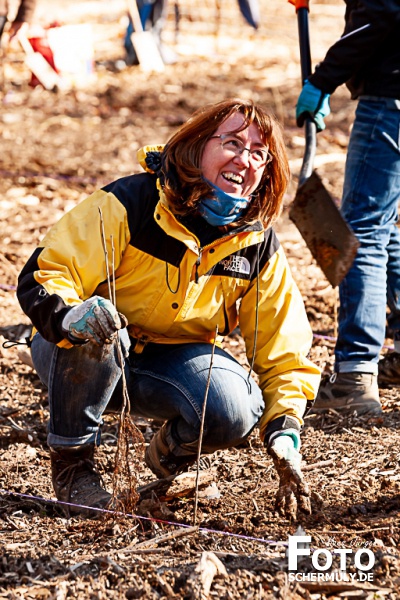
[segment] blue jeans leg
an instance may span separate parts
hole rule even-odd
[[[37,333],[33,338],[31,350],[33,363],[42,382],[48,389],[50,416],[49,429],[47,441],[50,447],[75,446],[92,443],[100,443],[100,427],[102,423],[102,416],[121,378],[121,368],[115,344],[108,344],[101,347],[90,344],[64,349],[46,341]],[[120,336],[122,351],[127,356],[130,343],[126,330],[122,330]]]
[[[335,351],[336,370],[340,372],[362,372],[377,373],[377,363],[385,335],[387,299],[399,313],[400,236],[396,225],[400,188],[400,111],[389,109],[384,101],[359,101],[348,150],[342,206],[342,213],[354,231],[360,242],[360,247],[352,267],[340,286],[339,333]]]
[[[387,319],[389,328],[391,329],[396,339],[399,335],[400,331],[400,231],[397,225],[394,229],[390,239],[388,250],[387,281],[387,292],[388,296],[387,300],[390,311]],[[396,351],[400,351],[397,347]]]
[[[212,350],[211,345],[202,343],[193,344],[168,345],[160,348],[160,355],[131,355],[131,375],[128,386],[129,395],[132,400],[132,411],[137,415],[169,421],[167,440],[171,451],[178,455],[190,454],[197,451],[202,412],[209,373]],[[264,404],[261,391],[240,364],[223,350],[216,346],[213,361],[210,384],[207,397],[202,451],[208,453],[220,449],[234,446],[246,439],[258,422],[263,412]]]
[[[106,410],[118,410],[122,402],[122,382],[120,366],[115,344],[99,348],[91,344],[66,350],[49,343],[37,333],[32,344],[32,358],[40,378],[49,389],[50,423],[48,438],[49,447],[74,446],[95,442],[99,444],[102,416]],[[131,412],[135,415],[169,421],[168,442],[171,450],[178,454],[190,454],[196,452],[200,429],[201,417],[209,371],[212,349],[209,344],[181,344],[158,346],[139,355],[131,352],[125,363],[127,389],[131,404]],[[261,390],[238,362],[220,348],[215,348],[211,378],[208,392],[202,450],[208,452],[236,445],[247,438],[260,419],[264,406]],[[130,343],[125,329],[120,337],[126,357]]]

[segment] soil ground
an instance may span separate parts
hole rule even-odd
[[[194,598],[207,597],[197,566],[204,552],[213,552],[226,567],[215,574],[208,597],[221,599],[302,598],[400,598],[400,439],[400,410],[399,387],[380,388],[384,412],[380,418],[307,417],[302,438],[304,470],[313,492],[313,514],[293,524],[273,512],[278,478],[255,432],[244,447],[218,452],[211,460],[220,497],[198,499],[196,532],[175,525],[192,525],[194,514],[193,494],[166,500],[151,494],[142,497],[134,515],[97,520],[65,519],[56,504],[40,500],[53,498],[46,441],[47,395],[21,347],[0,348],[0,538],[3,551],[0,560],[0,598],[17,599]],[[0,331],[5,339],[26,337],[30,326],[15,297],[16,277],[49,226],[100,185],[139,170],[135,152],[142,144],[161,143],[199,106],[231,96],[252,97],[275,112],[283,124],[293,175],[282,216],[276,228],[303,296],[315,336],[311,357],[328,374],[332,371],[334,340],[336,333],[337,293],[327,282],[286,213],[296,189],[304,142],[302,132],[295,126],[294,109],[300,85],[297,28],[293,7],[279,0],[261,1],[262,23],[257,33],[244,23],[235,2],[179,2],[181,17],[177,32],[171,3],[163,41],[177,54],[177,62],[167,66],[164,73],[149,75],[136,66],[124,68],[122,44],[126,21],[123,2],[65,0],[56,4],[42,0],[37,13],[37,22],[90,23],[94,34],[95,77],[89,86],[58,94],[29,86],[30,75],[17,42],[2,56],[0,188]],[[290,582],[284,546],[300,525],[312,539],[312,548],[372,550],[375,557],[372,582]],[[354,109],[344,86],[334,94],[326,131],[318,135],[317,169],[332,196],[340,200],[345,155]],[[344,6],[327,0],[313,3],[310,18],[314,63],[341,33]],[[107,417],[98,462],[107,485],[111,483],[118,422],[115,417]],[[238,334],[225,338],[225,347],[244,364],[243,342]],[[160,424],[141,420],[136,423],[147,443]],[[179,530],[187,535],[138,547],[139,543]],[[152,474],[141,464],[137,474],[140,487],[152,481]],[[354,572],[354,554],[348,556],[348,573]],[[301,568],[315,571],[307,561]],[[336,554],[331,571],[339,566]],[[390,337],[383,352],[393,345]]]

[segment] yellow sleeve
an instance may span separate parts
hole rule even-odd
[[[260,423],[260,435],[263,440],[267,423],[283,415],[293,416],[302,424],[307,401],[315,398],[320,381],[320,369],[307,358],[312,342],[312,332],[307,317],[303,301],[297,286],[293,279],[282,246],[274,254],[259,275],[258,294],[257,298],[257,282],[255,278],[242,300],[239,312],[239,322],[241,331],[245,341],[247,357],[251,365],[253,352],[255,323],[258,310],[258,325],[255,357],[253,369],[258,376],[265,403],[265,408]]]
[[[24,311],[30,318],[34,326],[46,339],[63,347],[72,346],[64,337],[61,325],[63,317],[69,307],[81,303],[92,295],[100,283],[107,280],[107,262],[109,273],[117,269],[130,238],[125,207],[111,194],[99,189],[69,212],[49,230],[39,247],[30,258],[19,276],[18,299]],[[102,232],[102,219],[104,227],[104,236]]]

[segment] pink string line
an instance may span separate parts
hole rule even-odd
[[[0,488],[0,495],[18,496],[19,497],[38,501],[56,505],[62,505],[87,509],[101,513],[131,518],[135,518],[140,520],[153,522],[184,528],[191,528],[192,525],[148,517],[127,513],[77,504],[51,499],[47,499],[42,497],[5,490]],[[214,534],[246,540],[259,542],[268,545],[279,546],[277,545],[287,546],[287,542],[268,540],[261,538],[241,534],[236,534],[231,532],[211,529],[212,528],[199,527],[199,531]]]
[[[337,338],[332,336],[328,336],[319,334],[313,334],[314,339],[321,339],[329,341],[336,342]],[[0,289],[9,290],[13,290],[13,291],[17,289],[15,285],[9,285],[0,283]],[[390,350],[394,350],[394,346],[390,346],[384,345],[381,347]]]
[[[23,177],[27,179],[30,178],[46,178],[58,180],[62,180],[74,182],[79,183],[91,183],[95,184],[99,181],[106,180],[106,176],[95,177],[91,176],[83,176],[65,175],[53,173],[37,173],[32,171],[14,172],[7,170],[0,169],[0,175],[6,178]],[[107,176],[107,181],[111,180]]]
[[[101,513],[130,518],[135,518],[139,520],[153,522],[183,528],[191,528],[192,525],[154,518],[116,511],[98,508],[51,499],[47,499],[42,497],[5,490],[0,487],[0,496],[5,495],[14,496],[56,505],[62,505],[87,509]],[[258,542],[271,546],[279,546],[288,547],[288,542],[269,540],[253,536],[249,536],[242,534],[236,534],[232,532],[224,531],[203,527],[199,527],[197,531],[201,532],[250,541]],[[330,551],[335,554],[340,554],[340,550],[334,549]],[[310,547],[310,550],[314,552],[316,548]],[[151,539],[147,541],[151,543]]]
[[[39,177],[40,178],[49,178],[59,180],[74,181],[78,183],[96,183],[100,180],[105,179],[105,177],[79,176],[55,174],[56,173],[38,173],[26,171],[19,173],[0,169],[0,175],[11,178],[16,176],[20,177],[33,178]],[[336,342],[337,338],[330,336],[326,336],[318,334],[314,334],[313,337],[317,339],[324,339],[328,341]],[[0,283],[0,289],[11,290],[16,290],[16,286],[8,285]],[[382,348],[393,350],[394,346],[388,346],[384,345]]]

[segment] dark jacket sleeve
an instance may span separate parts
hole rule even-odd
[[[149,214],[153,217],[154,208],[158,195],[155,177],[144,173],[126,177],[110,184],[103,189],[96,191],[63,216],[56,224],[52,226],[19,275],[17,291],[17,297],[24,312],[31,320],[34,326],[46,340],[59,344],[70,344],[65,338],[65,333],[62,329],[63,318],[70,309],[95,294],[99,285],[108,279],[99,211],[101,211],[104,221],[104,239],[113,239],[115,254],[109,256],[110,266],[117,271],[131,238],[131,232],[138,228],[143,205],[148,197],[153,200]]]
[[[44,286],[35,281],[34,273],[38,268],[38,258],[43,248],[38,248],[29,259],[20,274],[18,280],[17,296],[22,309],[30,318],[34,326],[43,336],[47,340],[53,343],[58,343],[66,336],[62,331],[61,323],[65,315],[70,309],[59,295],[48,293]]]
[[[338,86],[348,81],[359,72],[367,68],[371,58],[381,49],[383,41],[400,25],[400,0],[349,0],[347,4],[346,17],[346,25],[343,35],[328,51],[323,61],[316,66],[314,74],[308,78],[311,83],[326,93],[332,94]]]

